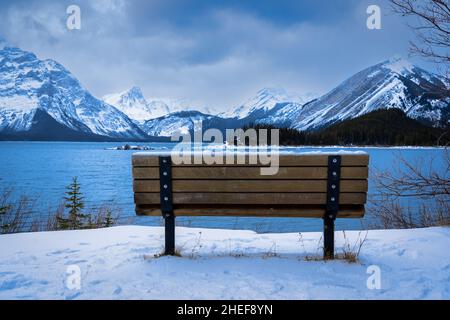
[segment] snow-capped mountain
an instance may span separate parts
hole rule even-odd
[[[148,134],[156,136],[171,136],[172,134],[179,133],[193,132],[195,122],[201,121],[203,130],[214,128],[222,130],[241,127],[251,123],[257,123],[274,124],[282,126],[286,125],[289,126],[292,118],[292,113],[301,108],[304,102],[315,98],[314,94],[308,94],[303,97],[298,95],[288,94],[284,89],[263,88],[253,97],[240,106],[231,111],[214,115],[197,111],[184,111],[174,112],[162,117],[146,121],[142,126],[143,130]]]
[[[394,58],[365,69],[346,80],[340,85],[318,99],[306,104],[292,114],[294,116],[290,126],[300,130],[309,130],[324,127],[336,122],[356,117],[378,109],[398,108],[405,112],[409,117],[434,125],[447,124],[449,117],[450,94],[448,88],[443,79],[416,66],[401,58]]]
[[[154,101],[160,101],[164,103],[169,107],[170,113],[189,111],[197,111],[203,113],[203,114],[216,115],[219,113],[214,107],[211,107],[199,102],[192,99],[182,98],[175,98],[177,99],[169,98],[155,98],[147,100]]]
[[[142,126],[143,130],[149,135],[156,136],[163,136],[168,137],[174,134],[185,134],[193,131],[195,123],[200,121],[205,124],[213,118],[216,118],[211,115],[207,115],[197,111],[182,111],[169,114],[159,118],[149,120],[145,122]]]
[[[120,93],[107,95],[103,97],[103,101],[114,106],[126,114],[130,118],[140,123],[153,119],[166,116],[170,113],[175,113],[189,111],[197,111],[206,114],[213,114],[214,110],[188,99],[153,98],[145,98],[140,88],[135,86],[128,90]]]
[[[328,93],[316,99],[312,94],[303,96],[290,94],[283,90],[266,88],[261,90],[253,97],[240,106],[231,111],[214,116],[198,112],[175,112],[146,122],[141,126],[147,134],[169,136],[173,133],[178,132],[192,131],[194,121],[203,120],[203,128],[216,128],[220,129],[241,127],[250,124],[267,124],[280,127],[289,127],[301,130],[312,130],[322,128],[334,123],[354,118],[378,109],[398,108],[405,112],[408,116],[436,126],[448,123],[450,98],[449,92],[445,80],[416,66],[401,58],[394,58],[366,69],[356,74]]]
[[[248,100],[240,106],[228,112],[220,114],[220,116],[224,117],[242,119],[250,117],[256,114],[263,116],[271,111],[281,103],[291,103],[299,105],[303,105],[307,102],[312,100],[318,96],[315,94],[309,93],[302,96],[290,93],[283,89],[277,88],[263,88],[262,90],[258,91],[256,95]]]
[[[91,95],[79,82],[73,75],[60,64],[52,60],[40,60],[32,53],[11,47],[4,47],[0,52],[0,135],[11,137],[41,138],[48,139],[87,139],[105,137],[119,139],[146,139],[145,133],[128,118],[125,114]]]
[[[103,100],[107,103],[112,105],[123,112],[131,119],[141,122],[151,119],[157,118],[166,115],[170,112],[168,105],[162,101],[155,100],[148,102],[145,98],[140,88],[138,87],[133,87],[130,89],[118,94],[111,94],[103,97]]]
[[[135,87],[119,94],[109,95],[100,100],[91,95],[69,71],[56,61],[38,59],[33,53],[9,46],[0,39],[0,139],[87,140],[124,139],[133,140],[148,139],[152,136],[170,136],[175,133],[192,132],[195,122],[202,121],[203,129],[216,128],[221,130],[240,127],[254,123],[261,123],[304,130],[319,129],[340,121],[351,119],[378,109],[399,108],[410,117],[435,126],[447,126],[449,121],[450,92],[446,80],[398,58],[388,60],[357,73],[326,94],[318,98],[311,94],[303,96],[290,94],[281,89],[262,89],[253,97],[231,111],[215,115],[203,111],[208,109],[189,100],[159,99],[146,99],[140,89]]]

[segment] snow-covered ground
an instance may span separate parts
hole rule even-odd
[[[342,260],[328,261],[316,261],[308,259],[321,256],[321,233],[259,234],[249,231],[183,228],[177,228],[177,246],[183,257],[153,257],[162,251],[163,227],[122,226],[113,228],[94,230],[0,235],[0,299],[130,299],[367,299],[450,299],[450,228],[369,231],[358,263],[348,263]],[[342,232],[336,232],[336,251],[340,253],[345,242],[352,245],[365,236],[365,232],[347,231],[345,240]],[[381,289],[368,289],[367,280],[373,285],[379,274]]]

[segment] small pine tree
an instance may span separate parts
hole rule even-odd
[[[105,209],[107,210],[104,221],[104,227],[110,227],[114,225],[115,224],[115,220],[112,215],[112,213],[110,209]]]
[[[4,233],[9,227],[9,226],[10,225],[5,222],[6,218],[5,218],[7,213],[11,208],[11,206],[9,205],[2,205],[0,208],[0,233]]]
[[[67,188],[66,196],[64,197],[65,201],[65,208],[69,209],[68,216],[67,218],[63,217],[57,217],[58,224],[59,228],[64,230],[69,229],[75,230],[84,228],[85,225],[84,220],[89,217],[81,212],[84,207],[84,198],[80,190],[80,186],[77,180],[77,177],[74,177],[72,182]]]
[[[71,225],[69,219],[67,218],[62,214],[57,214],[56,217],[57,226],[57,230],[67,230],[71,229]]]

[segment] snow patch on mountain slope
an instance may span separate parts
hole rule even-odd
[[[389,69],[391,71],[397,73],[401,75],[412,73],[414,68],[413,64],[399,56],[395,56],[395,57],[390,58],[387,62],[383,64],[383,68]]]
[[[267,112],[273,109],[277,104],[281,103],[285,103],[289,102],[299,104],[303,104],[315,98],[317,96],[311,93],[300,96],[296,94],[288,93],[285,89],[271,88],[265,88],[259,91],[258,91],[256,95],[248,100],[242,105],[233,110],[220,114],[220,116],[225,117],[234,117],[240,119],[247,117],[256,111],[262,111]]]
[[[266,113],[263,117],[258,117],[255,119],[251,119],[252,122],[264,124],[275,125],[282,127],[286,127],[290,126],[293,119],[300,113],[302,108],[304,104],[287,102],[289,103],[280,103],[275,106],[271,111]]]
[[[163,117],[146,121],[142,126],[143,129],[148,135],[169,137],[175,135],[180,135],[186,134],[193,131],[196,123],[200,123],[205,122],[214,116],[204,114],[196,111],[185,111],[183,112],[177,112],[169,114]]]

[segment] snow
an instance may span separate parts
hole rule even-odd
[[[381,70],[376,70],[374,71],[368,75],[367,74],[367,78],[372,78],[381,72],[379,71]]]
[[[205,154],[209,155],[212,151],[223,152],[224,156],[228,153],[239,154],[246,154],[248,155],[253,153],[276,152],[280,155],[293,155],[291,154],[300,155],[365,155],[369,154],[360,150],[340,150],[326,151],[322,150],[306,151],[298,151],[298,147],[290,148],[296,150],[289,150],[289,147],[276,148],[264,147],[243,147],[229,146],[225,144],[217,145],[219,144],[211,144],[213,145],[201,147],[205,150],[198,150],[194,149],[193,151],[189,153],[192,156]],[[172,155],[172,151],[156,150],[150,150],[148,151],[143,151],[134,153],[133,155],[138,156],[168,156]],[[178,150],[174,153],[178,154]]]
[[[165,114],[172,113],[184,111],[198,111],[206,114],[215,115],[219,113],[216,106],[208,106],[201,102],[194,99],[186,98],[172,98],[162,97],[158,98],[156,97],[147,99],[152,103],[163,103],[167,105],[170,111]]]
[[[115,107],[127,115],[131,119],[141,122],[162,116],[169,112],[167,105],[162,102],[153,101],[150,103],[145,99],[140,88],[136,87],[132,87],[131,89],[117,94],[110,94],[103,97],[103,101]]]
[[[387,63],[385,63],[384,67],[392,71],[402,75],[408,73],[413,73],[413,70],[414,66],[408,61],[400,56],[395,56],[391,58],[390,58]]]
[[[380,101],[386,101],[385,107],[391,107],[393,106],[398,107],[402,107],[402,102],[406,100],[405,94],[406,88],[404,84],[396,77],[389,77],[385,83],[377,88],[378,89],[374,91],[373,95],[366,100],[365,107],[357,114],[358,116],[369,112],[375,110],[374,105],[377,106],[380,104]]]
[[[123,226],[96,230],[69,231],[0,235],[0,299],[350,299],[450,299],[450,252],[448,248],[450,237],[449,228],[429,228],[425,229],[368,231],[366,240],[362,248],[359,262],[308,260],[321,256],[320,241],[321,233],[258,234],[251,231],[200,229],[177,227],[176,232],[178,249],[183,257],[153,257],[163,250],[163,227]],[[379,289],[369,289],[367,283],[372,267],[379,268],[381,284]],[[364,237],[366,232],[348,231],[345,236],[352,245]],[[80,288],[70,285],[74,275],[68,274],[72,270],[80,270]],[[340,252],[345,242],[342,232],[336,232],[336,251]]]
[[[203,114],[197,111],[187,111],[185,112],[181,112],[171,113],[163,117],[146,121],[142,127],[143,130],[148,134],[152,136],[164,136],[169,137],[175,135],[182,134],[186,134],[190,132],[188,131],[194,130],[195,123],[200,123],[204,121],[207,121],[213,117],[213,116]]]
[[[37,98],[36,97],[22,96],[16,95],[14,96],[3,96],[5,97],[0,96],[0,109],[9,110],[13,110],[19,112],[27,112],[32,110],[36,108],[39,102]]]
[[[131,119],[141,122],[165,116],[171,113],[182,111],[195,110],[208,113],[209,114],[213,113],[211,109],[192,100],[188,99],[153,98],[146,99],[139,87],[132,87],[132,88],[123,92],[114,94],[109,94],[103,97],[103,101],[115,107],[127,115]],[[170,136],[172,132],[171,131],[168,135]],[[161,134],[163,136],[168,134]]]
[[[253,97],[249,99],[242,105],[228,112],[225,112],[219,115],[225,117],[235,117],[239,119],[242,119],[250,115],[256,111],[262,110],[266,112],[271,110],[279,103],[288,103],[286,102],[296,103],[302,105],[309,101],[310,101],[317,97],[317,94],[312,93],[308,93],[303,96],[296,94],[289,93],[285,90],[280,88],[263,88]]]

